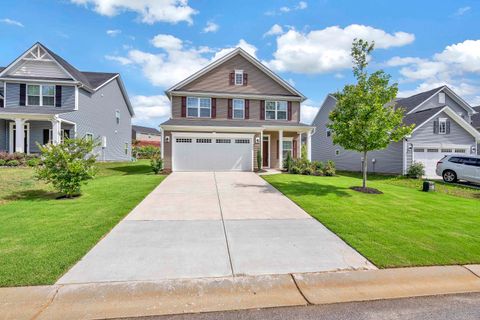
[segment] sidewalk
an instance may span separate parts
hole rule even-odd
[[[0,288],[0,313],[3,319],[89,319],[131,317],[246,309],[373,300],[472,292],[480,292],[480,264],[466,266],[442,266],[373,270],[292,274],[264,276],[214,278],[183,280],[170,280],[150,282],[114,282],[10,288]]]

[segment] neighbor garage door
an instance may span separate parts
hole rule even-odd
[[[441,178],[437,176],[435,171],[437,162],[441,159],[446,155],[453,154],[466,154],[469,149],[468,146],[458,146],[450,148],[441,148],[431,146],[433,147],[414,147],[414,161],[423,163],[425,167],[425,173],[427,178]]]
[[[183,135],[173,137],[172,152],[172,169],[175,171],[253,171],[253,136],[237,135],[207,136],[195,135],[189,136]]]

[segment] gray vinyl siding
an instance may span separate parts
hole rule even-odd
[[[449,107],[455,112],[458,114],[462,114],[463,119],[465,119],[469,124],[470,122],[470,118],[468,114],[468,111],[456,102],[447,94],[445,94],[445,103],[439,103],[439,98],[437,93],[426,101],[425,103],[421,105],[422,106],[414,111],[416,112],[439,107],[447,105]]]
[[[127,161],[131,159],[131,116],[119,86],[118,80],[114,80],[109,83],[96,92],[91,94],[81,89],[79,91],[79,103],[78,110],[60,116],[61,118],[77,123],[76,129],[77,137],[82,137],[91,132],[100,142],[103,135],[107,140],[107,146],[104,150],[100,147],[96,150],[99,155],[99,160],[112,161]],[[116,124],[115,112],[118,108],[120,112],[120,124]],[[127,154],[125,154],[125,143],[129,144]]]
[[[32,153],[36,153],[40,152],[39,148],[37,144],[37,143],[41,145],[43,144],[43,130],[46,129],[52,129],[52,123],[48,121],[29,121],[30,127],[30,137],[29,141],[30,147],[30,152]]]
[[[0,152],[9,150],[8,149],[7,142],[7,124],[6,120],[0,119]]]
[[[20,83],[6,83],[6,87],[5,108],[14,108],[19,107],[24,108],[28,108],[28,106],[20,106]],[[62,86],[62,98],[61,109],[75,109],[75,86]],[[47,107],[44,108],[57,108],[55,107]]]
[[[326,133],[327,125],[329,122],[328,115],[334,108],[336,104],[336,100],[329,95],[321,107],[312,125],[316,127],[315,133],[312,137],[312,160],[325,162],[329,160],[333,160],[338,170],[357,171],[361,171],[362,157],[360,153],[346,150],[339,146],[333,144],[332,137],[327,137]],[[392,143],[385,149],[368,153],[368,172],[388,173],[402,174],[403,166],[403,142]],[[339,155],[334,154],[336,150],[339,150]],[[377,161],[375,163],[371,162],[373,158]]]

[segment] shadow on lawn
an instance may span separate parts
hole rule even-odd
[[[30,190],[26,190],[18,191],[13,194],[8,195],[4,197],[2,197],[2,199],[8,201],[27,200],[40,201],[56,199],[59,195],[58,193],[50,191],[48,191],[40,189],[32,189]]]
[[[351,197],[352,195],[348,192],[349,188],[340,187],[333,185],[325,185],[316,183],[304,182],[288,181],[290,182],[275,182],[271,184],[285,194],[295,196],[310,195],[321,196],[325,196],[329,194],[333,194],[340,197]]]
[[[106,170],[111,170],[124,173],[126,175],[132,175],[141,174],[152,173],[152,168],[148,165],[136,165],[132,166],[125,166],[111,167]]]

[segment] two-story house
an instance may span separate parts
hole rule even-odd
[[[306,135],[307,152],[310,157],[310,137],[313,128],[300,123],[301,103],[305,98],[302,94],[241,48],[238,48],[165,91],[171,102],[172,117],[160,126],[163,132],[163,141],[161,145],[165,168],[175,171],[251,171],[257,168],[257,154],[260,150],[263,168],[281,168],[288,153],[294,158],[300,156],[302,135]]]
[[[476,154],[477,144],[480,140],[480,134],[472,125],[472,119],[477,113],[471,106],[447,86],[437,88],[404,98],[399,98],[394,102],[396,107],[402,107],[405,111],[404,123],[408,125],[415,124],[412,135],[398,142],[393,142],[384,150],[369,152],[368,167],[369,172],[405,174],[413,162],[420,162],[424,164],[427,178],[440,178],[435,174],[436,163],[444,156],[450,154]],[[312,138],[313,159],[322,161],[331,160],[335,161],[339,170],[361,171],[363,159],[361,153],[345,150],[332,142],[333,134],[327,126],[330,121],[329,115],[336,105],[336,98],[332,95],[328,95],[321,107],[313,122],[316,131]]]
[[[98,140],[99,146],[96,151],[99,160],[110,161],[131,160],[131,119],[134,113],[119,73],[86,72],[80,71],[56,54],[40,43],[36,43],[6,67],[0,69],[0,151],[27,153],[39,153],[38,145],[50,143],[60,143],[64,137],[85,137]]]

